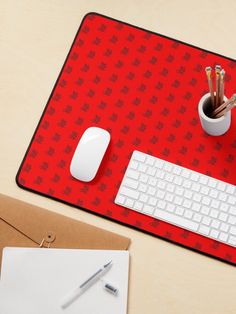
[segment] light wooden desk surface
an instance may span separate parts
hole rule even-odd
[[[236,20],[236,0],[217,1],[194,0],[95,0],[0,0],[0,137],[1,141],[0,168],[0,192],[57,212],[129,237],[133,240],[130,248],[131,264],[128,314],[231,314],[236,313],[236,268],[153,237],[133,230],[107,220],[20,189],[15,183],[15,175],[52,89],[82,18],[87,12],[94,11],[137,25],[228,56],[236,59],[236,42],[235,38]]]

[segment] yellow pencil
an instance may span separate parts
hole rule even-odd
[[[216,65],[215,67],[216,81],[216,95],[215,108],[217,108],[218,107],[220,102],[219,99],[220,83],[220,77],[221,67],[220,65]]]
[[[219,100],[219,105],[222,105],[223,104],[224,94],[224,85],[225,71],[222,69],[220,73],[220,90],[219,95],[220,93]]]
[[[209,66],[205,68],[206,73],[209,87],[209,91],[211,96],[211,100],[212,108],[216,107],[215,106],[214,102],[215,102],[213,87],[212,78],[212,68]]]

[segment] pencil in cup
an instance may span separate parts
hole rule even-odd
[[[235,107],[236,107],[236,94],[234,94],[234,95],[224,103],[217,108],[212,112],[211,118],[219,118],[226,114],[227,112]]]
[[[209,66],[208,65],[205,69],[207,77],[208,82],[209,90],[211,97],[211,103],[213,110],[215,107],[215,99],[213,87],[212,74],[212,68]]]
[[[215,67],[216,83],[216,97],[214,109],[218,107],[220,104],[221,106],[220,99],[220,94],[221,78],[221,67],[220,65],[216,65]]]

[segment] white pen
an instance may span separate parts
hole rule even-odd
[[[110,268],[112,264],[112,261],[110,261],[110,262],[104,265],[79,286],[73,290],[67,295],[65,297],[62,302],[61,307],[64,309],[70,305],[72,303],[82,294],[89,288],[99,280]]]

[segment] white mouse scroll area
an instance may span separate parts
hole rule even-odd
[[[110,136],[109,132],[101,128],[95,127],[91,127],[86,129],[81,138],[77,146],[71,162],[70,169],[71,175],[75,178],[82,181],[87,182],[92,181],[95,177],[99,168],[101,163],[110,141]]]

